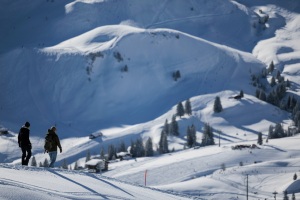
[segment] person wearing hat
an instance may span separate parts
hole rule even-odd
[[[18,135],[18,142],[20,149],[21,147],[22,153],[22,165],[28,165],[29,160],[32,154],[31,150],[32,148],[32,146],[29,138],[30,132],[30,123],[28,122],[26,122],[21,128]]]
[[[62,149],[58,135],[56,134],[56,130],[57,130],[55,126],[52,126],[49,130],[48,128],[48,133],[46,134],[45,147],[45,152],[49,153],[50,161],[49,167],[53,168],[57,157],[57,146],[60,150],[60,153],[62,153]],[[47,140],[50,141],[51,144],[49,148],[50,149],[46,148],[46,143]]]

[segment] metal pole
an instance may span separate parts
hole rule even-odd
[[[247,182],[246,187],[246,194],[247,200],[248,200],[248,173],[246,176],[247,180],[246,184]]]
[[[219,133],[219,148],[220,146],[220,131]]]

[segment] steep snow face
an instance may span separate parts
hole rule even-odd
[[[7,90],[3,91],[5,98],[0,100],[3,111],[0,116],[6,124],[14,122],[11,127],[17,129],[25,119],[34,122],[32,128],[34,134],[38,134],[52,124],[56,124],[64,134],[81,135],[114,125],[135,124],[150,120],[160,115],[179,102],[193,96],[205,93],[218,92],[226,89],[239,90],[243,89],[247,92],[254,93],[254,88],[249,87],[250,75],[261,71],[264,65],[251,56],[251,54],[241,53],[232,49],[205,41],[180,32],[167,29],[145,30],[123,25],[100,27],[52,47],[45,48],[41,50],[19,49],[2,55],[0,59],[7,69],[0,76],[1,82],[6,85]],[[176,71],[180,71],[181,77],[176,82],[172,75]],[[8,117],[6,113],[10,113]]]
[[[142,1],[136,0],[123,0],[93,1],[87,0],[33,1],[29,4],[24,4],[23,0],[9,1],[5,0],[0,2],[1,11],[0,22],[2,30],[0,34],[0,41],[1,43],[0,52],[22,47],[39,47],[52,46],[66,40],[82,34],[99,26],[123,24],[144,28],[168,28],[178,30],[184,32],[212,41],[243,50],[251,51],[257,39],[255,37],[257,30],[253,29],[253,22],[258,20],[256,15],[243,6],[231,1],[217,0],[213,1],[199,0],[175,0],[171,1],[165,0]],[[11,13],[19,13],[16,15],[11,15]]]

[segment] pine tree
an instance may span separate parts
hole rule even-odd
[[[105,155],[104,150],[105,149],[101,148],[100,153],[100,158],[104,160],[105,159]]]
[[[285,134],[282,126],[281,123],[277,123],[275,126],[274,131],[274,138],[281,138],[285,136]]]
[[[190,99],[188,99],[185,103],[185,114],[190,115],[192,115],[192,109]]]
[[[269,66],[268,69],[268,73],[272,73],[273,72],[275,67],[273,61],[272,61]]]
[[[182,115],[183,117],[185,112],[184,110],[184,106],[183,108],[182,102],[179,102],[177,106],[177,117],[178,115],[181,119]]]
[[[215,113],[218,113],[222,111],[223,109],[220,98],[218,95],[215,99],[214,104],[214,105],[213,109]]]
[[[158,149],[160,154],[168,153],[169,152],[168,147],[168,145],[167,134],[163,131],[162,130],[160,139],[159,144],[159,149]]]
[[[213,145],[215,144],[214,139],[213,130],[212,132],[212,127],[207,123],[204,124],[204,129],[202,139],[202,146]]]
[[[258,138],[257,143],[260,145],[264,144],[263,143],[262,134],[260,131],[258,134]]]
[[[84,162],[88,162],[91,158],[90,150],[88,150],[86,156],[86,161]]]
[[[243,98],[244,97],[244,93],[242,89],[240,92],[240,97]]]
[[[49,165],[48,159],[46,157],[43,164],[43,167],[48,167]]]
[[[78,170],[78,164],[76,160],[73,170]]]
[[[31,162],[31,166],[35,166],[36,167],[37,166],[37,162],[36,161],[35,156],[33,156]]]
[[[170,126],[170,134],[175,136],[179,136],[179,128],[178,124],[176,120],[176,115],[174,115],[173,114],[172,119]]]
[[[259,99],[263,101],[266,101],[267,100],[265,92],[262,90],[260,90]]]
[[[271,87],[275,86],[276,84],[275,78],[272,76],[270,86],[271,84]]]
[[[145,154],[145,149],[144,147],[142,138],[137,138],[136,143],[136,157],[143,157]]]
[[[164,132],[165,130],[166,134],[170,135],[168,134],[170,134],[170,130],[168,122],[168,119],[166,119],[165,122],[163,129]]]
[[[268,136],[269,140],[270,139],[274,138],[274,129],[273,125],[270,125],[269,127]]]
[[[110,144],[108,147],[108,160],[112,160],[116,158],[116,150],[113,144]]]
[[[41,161],[39,164],[39,167],[44,167]]]
[[[196,146],[196,130],[194,125],[193,124],[190,128],[188,125],[187,130],[187,146],[190,148]]]
[[[123,140],[120,142],[118,153],[119,152],[127,152],[125,144]]]
[[[68,169],[68,165],[66,159],[63,159],[63,161],[61,167],[61,168],[66,169]]]
[[[283,197],[284,195],[283,200],[289,200],[288,194],[286,189],[283,193]]]
[[[293,193],[292,196],[292,200],[296,200],[295,193]]]
[[[150,136],[146,142],[145,147],[145,156],[148,157],[153,156],[154,155],[153,146],[152,140]]]
[[[295,173],[293,177],[293,180],[297,180],[297,174]]]

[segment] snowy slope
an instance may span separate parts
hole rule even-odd
[[[87,173],[83,173],[65,170],[51,169],[44,169],[32,167],[27,167],[25,168],[18,166],[5,165],[1,164],[0,167],[1,178],[0,176],[1,199],[8,199],[6,200],[15,199],[29,200],[52,199],[117,199],[149,199],[147,200],[156,199],[183,199],[192,199],[187,197],[175,195],[157,190],[124,183],[117,180],[107,178],[100,175]]]
[[[204,199],[245,199],[246,174],[249,174],[250,199],[272,199],[274,190],[278,192],[278,198],[282,199],[282,191],[299,194],[299,181],[291,179],[299,167],[298,136],[270,141],[259,149],[235,151],[231,150],[232,145],[256,143],[258,133],[262,132],[265,140],[269,125],[281,122],[286,129],[291,123],[289,113],[255,98],[255,87],[251,84],[250,75],[259,73],[274,60],[275,68],[274,76],[278,70],[293,83],[287,92],[299,96],[299,19],[300,3],[294,0],[264,0],[210,1],[200,0],[175,1],[80,0],[42,1],[34,0],[26,4],[23,0],[10,1],[4,0],[0,2],[0,84],[1,88],[0,109],[0,125],[9,128],[10,134],[0,137],[0,161],[11,164],[0,166],[1,197],[19,198],[26,187],[29,196],[48,199],[48,194],[61,198],[75,199],[82,194],[85,198],[142,199],[144,194],[151,199],[152,195],[158,199],[166,199],[169,194],[147,192],[145,188],[136,193],[127,185],[115,180],[97,177],[111,186],[121,184],[117,190],[104,191],[91,185],[96,179],[82,172],[79,181],[77,173],[60,170],[46,170],[39,168],[20,169],[20,150],[16,142],[18,129],[27,119],[32,123],[31,136],[33,154],[39,163],[49,156],[43,153],[43,137],[47,128],[55,124],[62,142],[63,153],[58,155],[56,166],[60,166],[64,158],[73,166],[75,161],[84,166],[86,153],[89,149],[94,156],[99,155],[100,149],[112,144],[118,145],[123,140],[128,147],[131,140],[141,136],[144,140],[151,136],[156,150],[165,119],[170,120],[176,110],[176,103],[191,98],[193,114],[179,119],[180,137],[168,137],[170,149],[174,149],[176,153],[110,164],[110,170],[104,175],[143,185],[145,169],[148,173],[148,185],[161,189],[178,192]],[[195,124],[197,131],[197,140],[201,142],[203,125],[206,121],[216,129],[215,142],[220,138],[221,148],[216,145],[204,148],[183,150],[186,139],[186,127]],[[224,111],[218,114],[212,113],[213,101],[216,96],[220,96]],[[56,183],[67,183],[67,188],[52,186],[42,188],[40,182],[47,178]],[[88,139],[88,134],[100,131],[104,133],[104,137],[93,140]],[[228,98],[237,94],[241,90],[245,91],[245,97],[240,101]],[[29,187],[24,184],[31,174],[38,174]],[[270,16],[268,23],[259,24],[259,16]],[[174,82],[172,72],[180,70],[181,78]],[[228,167],[224,172],[220,170],[222,162]],[[16,189],[22,192],[11,196]],[[175,199],[184,197],[171,196]],[[129,71],[124,71],[125,65]]]

